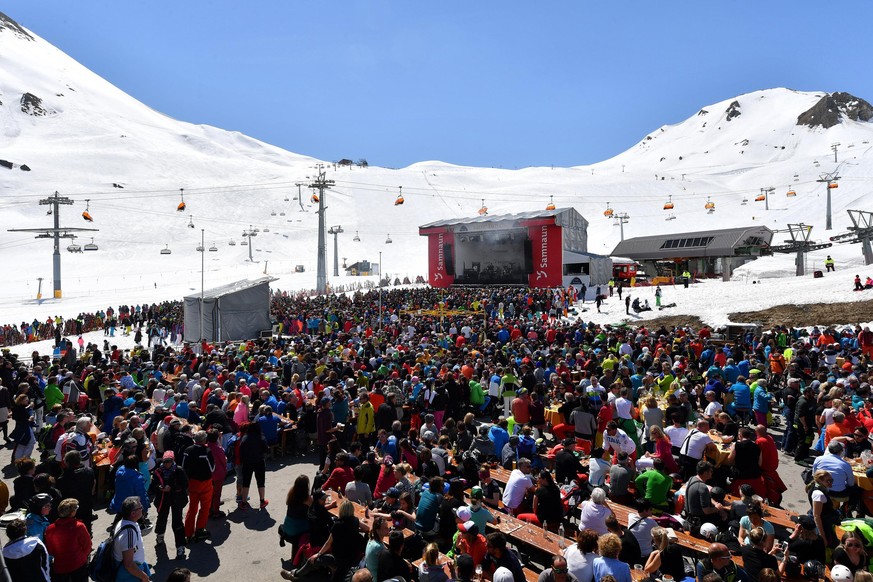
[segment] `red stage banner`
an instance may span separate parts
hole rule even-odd
[[[453,284],[454,280],[454,234],[451,232],[443,232],[439,233],[430,233],[428,237],[429,259],[429,281],[431,286],[439,288],[446,288]]]
[[[532,272],[529,276],[529,286],[537,288],[562,286],[563,259],[562,254],[562,237],[561,226],[551,225],[542,225],[528,226],[528,233],[532,243]]]

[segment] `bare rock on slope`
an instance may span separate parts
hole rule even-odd
[[[0,11],[0,32],[8,30],[20,38],[31,41],[35,38],[16,22]]]
[[[41,98],[31,93],[24,93],[22,96],[20,101],[21,111],[27,114],[35,117],[48,115],[53,112],[48,110],[43,107]]]
[[[736,100],[731,103],[726,111],[727,117],[726,115],[726,120],[729,121],[741,115],[741,107],[738,101]]]
[[[873,107],[866,101],[843,91],[823,96],[814,106],[799,116],[796,125],[805,125],[812,128],[819,127],[826,129],[841,123],[842,115],[852,120],[866,122],[873,119]]]

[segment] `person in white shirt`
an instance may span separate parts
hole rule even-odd
[[[632,413],[633,403],[627,397],[629,394],[627,387],[623,387],[620,392],[620,396],[614,400],[614,405],[616,414],[616,418],[627,420],[632,420]]]
[[[695,475],[697,463],[702,459],[706,446],[713,442],[708,433],[710,426],[708,421],[704,420],[699,420],[695,428],[688,432],[687,436],[680,446],[679,462],[686,476]]]
[[[590,498],[582,503],[580,507],[579,528],[580,531],[587,529],[593,530],[599,535],[604,535],[609,531],[605,523],[606,519],[613,513],[607,504],[607,498],[606,491],[601,488],[595,488],[592,492]]]
[[[577,543],[565,549],[563,554],[568,564],[568,568],[570,573],[576,576],[579,582],[593,582],[593,560],[598,557],[597,548],[598,534],[592,530],[582,530],[577,537]]]
[[[589,488],[600,487],[604,486],[606,478],[609,472],[611,466],[609,461],[605,460],[606,453],[603,448],[597,448],[592,450],[589,462],[589,475],[588,482]]]
[[[629,455],[635,458],[636,450],[636,445],[632,439],[622,430],[618,428],[618,424],[614,421],[610,421],[607,425],[603,435],[603,448],[607,451],[609,451],[616,455],[620,452],[625,452]]]
[[[673,424],[663,429],[665,433],[670,439],[670,441],[673,445],[674,453],[679,450],[679,446],[683,443],[689,431],[689,429],[682,423],[681,418],[678,413],[674,413],[671,419]]]
[[[640,547],[642,559],[646,560],[653,550],[652,537],[651,533],[654,528],[658,526],[657,522],[651,517],[652,513],[652,505],[647,499],[640,499],[635,504],[636,512],[630,512],[628,515],[628,529],[638,541]]]
[[[512,471],[504,490],[502,500],[504,504],[511,512],[515,513],[524,500],[525,496],[528,491],[533,491],[535,485],[530,476],[531,470],[531,460],[524,458],[520,458],[517,464],[517,468]]]
[[[707,391],[705,394],[705,398],[707,399],[708,403],[704,411],[704,415],[708,418],[713,419],[722,411],[723,407],[716,399],[715,391]]]
[[[126,572],[120,573],[117,579],[137,579],[146,582],[150,580],[150,570],[146,560],[143,537],[137,521],[143,517],[143,507],[139,497],[133,496],[127,498],[122,502],[121,511],[121,518],[113,530],[113,538],[112,555],[116,562],[120,564],[119,569]]]

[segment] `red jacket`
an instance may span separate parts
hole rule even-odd
[[[52,565],[52,572],[58,574],[65,574],[76,570],[86,564],[92,548],[92,541],[85,525],[74,517],[58,519],[45,530],[45,544],[49,554],[54,557]]]

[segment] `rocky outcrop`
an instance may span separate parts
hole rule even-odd
[[[34,40],[34,37],[16,22],[0,11],[0,32],[8,30],[20,38],[27,40]]]
[[[24,93],[22,96],[20,101],[21,111],[32,116],[45,116],[51,113],[42,106],[42,100],[31,93]]]
[[[857,121],[867,122],[873,119],[873,107],[866,101],[844,92],[839,92],[823,96],[812,108],[798,116],[797,125],[804,125],[812,128],[819,127],[826,129],[834,126],[842,122],[842,117]]]
[[[740,105],[738,101],[734,100],[729,106],[726,111],[727,117],[726,115],[726,120],[729,121],[741,115]]]

